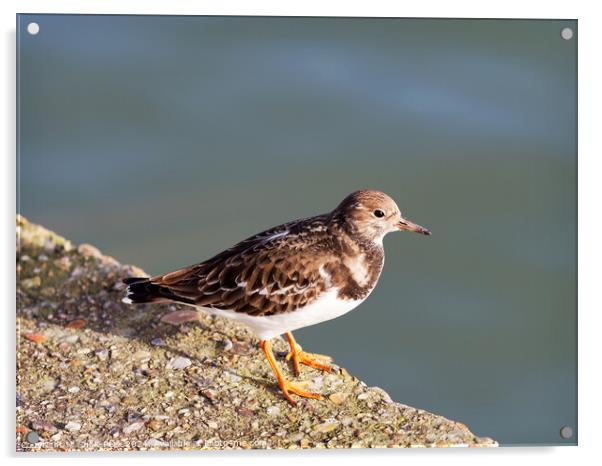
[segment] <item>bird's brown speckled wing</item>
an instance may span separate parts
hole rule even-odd
[[[338,260],[332,250],[332,240],[327,230],[325,216],[318,216],[281,225],[244,240],[227,250],[204,262],[169,273],[151,278],[148,284],[168,299],[178,298],[200,306],[234,311],[256,316],[266,316],[289,312],[310,303],[325,290],[328,284],[321,275],[321,267],[331,265]]]

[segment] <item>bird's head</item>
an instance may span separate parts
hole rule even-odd
[[[380,242],[387,233],[395,231],[409,231],[427,235],[432,234],[429,230],[406,219],[402,215],[398,207],[391,197],[379,191],[369,190],[362,190],[350,193],[339,205],[335,211],[353,232],[371,241]]]

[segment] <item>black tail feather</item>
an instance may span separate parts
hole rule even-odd
[[[152,303],[171,302],[177,302],[189,304],[194,304],[193,300],[174,294],[169,288],[151,283],[150,279],[146,277],[132,277],[123,279],[123,282],[128,285],[126,290],[127,296],[122,300],[127,303],[136,304]]]
[[[130,285],[136,283],[145,282],[149,280],[149,278],[147,277],[130,277],[122,280],[124,284]]]

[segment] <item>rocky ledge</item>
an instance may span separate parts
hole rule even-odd
[[[497,446],[494,440],[475,436],[463,424],[395,402],[381,388],[369,387],[341,367],[329,375],[304,366],[301,377],[308,388],[325,394],[324,401],[302,399],[292,408],[281,396],[269,367],[250,332],[236,323],[171,305],[129,306],[121,303],[123,277],[145,274],[138,268],[121,264],[86,243],[75,248],[69,241],[44,228],[17,217],[17,451],[180,450],[248,448],[308,448]],[[274,342],[283,368],[286,346],[283,341]]]

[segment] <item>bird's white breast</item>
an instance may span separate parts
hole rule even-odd
[[[229,310],[221,310],[201,307],[201,310],[220,316],[233,319],[246,325],[261,339],[269,339],[284,333],[336,318],[350,311],[359,305],[364,300],[344,300],[337,297],[337,289],[333,288],[323,293],[314,302],[290,312],[267,316],[254,316]]]

